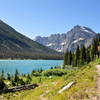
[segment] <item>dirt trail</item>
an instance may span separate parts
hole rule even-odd
[[[40,99],[41,100],[47,100],[47,99],[41,96]]]
[[[97,67],[98,76],[97,81],[97,100],[100,100],[100,65],[95,66]]]
[[[100,65],[98,65],[96,66],[97,70],[98,76],[96,84],[97,90],[97,96],[93,97],[92,97],[88,100],[100,100]],[[46,93],[42,93],[44,94],[40,95],[40,99],[38,100],[47,100],[47,98],[43,97],[48,94],[49,91],[46,91]],[[82,100],[83,100],[83,99],[82,98]]]

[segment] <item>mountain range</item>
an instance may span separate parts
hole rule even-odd
[[[71,51],[75,51],[77,47],[78,44],[81,48],[81,46],[84,45],[87,47],[92,44],[94,37],[97,36],[96,32],[95,32],[91,29],[87,27],[78,25],[74,26],[70,31],[60,34],[53,34],[47,37],[44,37],[38,36],[33,40],[18,32],[13,28],[1,20],[0,21],[0,58],[4,58],[19,59],[61,59],[63,54],[58,52],[66,52],[67,50]]]
[[[93,38],[96,36],[96,32],[95,32],[91,29],[87,27],[78,25],[75,26],[69,31],[65,33],[59,34],[53,34],[47,37],[45,37],[37,36],[34,40],[40,43],[41,44],[45,45],[46,46],[59,52],[66,52],[66,50],[73,51],[75,51],[77,47],[78,44],[81,48],[82,45],[85,45],[87,47],[93,42]]]
[[[61,54],[60,54],[54,50],[51,49],[35,41],[34,41],[18,32],[10,26],[1,20],[0,21],[0,58],[7,59],[5,58],[15,59],[19,58],[17,59],[57,59],[55,58],[60,59],[62,57]]]

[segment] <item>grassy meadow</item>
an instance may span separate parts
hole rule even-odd
[[[96,76],[97,78],[96,67],[95,67],[100,61],[100,59],[96,61],[83,66],[79,68],[77,67],[66,67],[66,69],[52,69],[45,71],[40,72],[40,75],[34,76],[33,74],[31,83],[36,83],[40,86],[36,88],[35,89],[22,91],[14,93],[1,94],[0,97],[1,98],[0,100],[83,100],[87,100],[91,98],[96,96]],[[65,91],[60,94],[57,92],[65,86],[71,81],[75,81],[77,83],[71,87],[71,88],[66,91]],[[62,74],[58,74],[60,71]],[[46,74],[49,73],[50,75]],[[57,73],[57,70],[59,72]]]

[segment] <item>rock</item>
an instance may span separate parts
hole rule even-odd
[[[69,31],[65,33],[61,34],[51,34],[53,35],[46,37],[42,37],[38,36],[35,38],[35,42],[36,41],[46,46],[59,52],[65,52],[68,48],[68,50],[75,51],[77,47],[78,44],[81,48],[82,45],[85,45],[87,48],[92,42],[95,35],[96,37],[96,33],[91,29],[87,27],[77,25]]]

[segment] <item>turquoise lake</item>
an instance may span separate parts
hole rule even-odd
[[[5,73],[7,73],[14,74],[16,69],[18,70],[20,74],[24,74],[31,73],[33,69],[34,70],[38,70],[41,69],[46,70],[52,68],[50,67],[61,66],[63,64],[63,60],[0,60],[0,73],[3,69]]]

